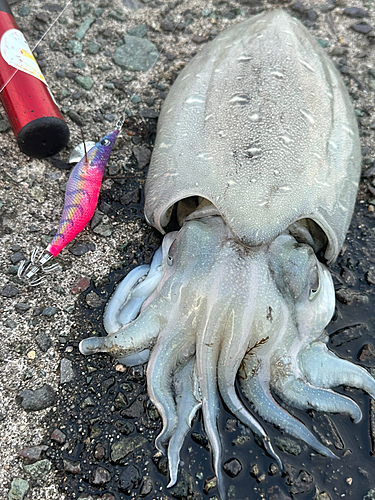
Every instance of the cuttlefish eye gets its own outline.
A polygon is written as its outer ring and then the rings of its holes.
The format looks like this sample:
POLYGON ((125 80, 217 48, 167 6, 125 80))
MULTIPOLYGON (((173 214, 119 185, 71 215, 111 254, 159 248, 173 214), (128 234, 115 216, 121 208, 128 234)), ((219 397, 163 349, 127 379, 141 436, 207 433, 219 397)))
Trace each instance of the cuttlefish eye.
POLYGON ((168 252, 167 260, 167 264, 170 266, 172 266, 174 262, 175 259, 174 258, 176 252, 177 242, 178 244, 178 239, 176 238, 171 245, 168 252))
POLYGON ((319 294, 320 290, 320 281, 318 269, 316 265, 315 265, 312 271, 313 276, 312 277, 310 284, 309 301, 314 301, 319 294))
POLYGON ((278 238, 280 246, 276 239, 275 253, 270 262, 270 268, 273 273, 275 282, 282 294, 286 294, 296 300, 306 300, 313 301, 320 294, 320 279, 319 262, 312 249, 305 244, 297 243, 291 238, 281 236, 278 238))
POLYGON ((102 139, 100 143, 101 145, 106 146, 110 145, 111 143, 111 141, 107 139, 102 139))

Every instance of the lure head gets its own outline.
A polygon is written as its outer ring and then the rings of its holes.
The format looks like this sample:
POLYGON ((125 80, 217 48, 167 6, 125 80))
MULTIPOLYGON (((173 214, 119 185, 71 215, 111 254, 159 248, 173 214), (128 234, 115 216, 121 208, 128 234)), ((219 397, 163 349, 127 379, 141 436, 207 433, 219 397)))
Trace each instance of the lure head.
MULTIPOLYGON (((105 136, 98 142, 87 153, 87 159, 91 166, 99 167, 104 172, 105 167, 107 163, 112 150, 118 135, 120 131, 117 128, 105 136)), ((80 160, 85 162, 85 157, 80 160)))

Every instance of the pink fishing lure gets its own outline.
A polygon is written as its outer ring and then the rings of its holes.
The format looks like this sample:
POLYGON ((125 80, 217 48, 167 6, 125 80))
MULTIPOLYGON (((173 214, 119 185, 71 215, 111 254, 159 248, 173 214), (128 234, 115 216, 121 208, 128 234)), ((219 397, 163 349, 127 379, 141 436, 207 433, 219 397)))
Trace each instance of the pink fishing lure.
POLYGON ((115 129, 96 144, 88 152, 77 164, 71 173, 66 187, 64 207, 61 219, 55 236, 46 250, 55 257, 60 253, 63 248, 83 230, 91 219, 94 213, 97 204, 104 171, 113 147, 119 133, 119 129, 115 129))
POLYGON ((65 246, 81 232, 92 218, 97 204, 104 171, 113 147, 126 117, 122 117, 116 124, 116 128, 94 145, 77 164, 70 174, 66 189, 64 206, 62 216, 55 236, 46 249, 39 254, 37 247, 33 250, 30 265, 23 261, 18 270, 18 276, 25 279, 31 286, 35 286, 46 280, 42 277, 33 278, 38 272, 50 272, 57 267, 57 263, 47 268, 45 264, 58 255, 65 246))

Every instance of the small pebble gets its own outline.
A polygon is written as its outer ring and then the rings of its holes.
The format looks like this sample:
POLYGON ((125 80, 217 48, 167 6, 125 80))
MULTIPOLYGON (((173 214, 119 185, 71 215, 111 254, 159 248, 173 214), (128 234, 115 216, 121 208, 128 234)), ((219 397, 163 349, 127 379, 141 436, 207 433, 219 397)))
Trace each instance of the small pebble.
POLYGON ((15 329, 17 327, 17 323, 13 320, 9 318, 7 318, 4 323, 5 327, 12 329, 15 329))
POLYGON ((59 429, 54 429, 54 430, 51 434, 51 440, 54 441, 59 444, 62 445, 66 442, 66 435, 59 429))
POLYGON ((81 408, 84 409, 86 408, 95 406, 95 404, 92 398, 89 396, 90 397, 86 397, 81 404, 81 408))
POLYGON ((80 26, 75 35, 76 40, 77 40, 81 41, 84 37, 87 32, 91 26, 95 21, 95 18, 93 17, 87 17, 80 26))
POLYGON ((131 102, 134 104, 139 104, 141 101, 141 97, 135 94, 131 96, 131 102))
POLYGON ((44 190, 39 186, 35 186, 30 189, 30 196, 36 201, 41 204, 46 200, 46 196, 44 190))
POLYGON ((125 466, 121 474, 119 484, 119 490, 129 494, 130 491, 138 486, 141 480, 139 469, 135 465, 132 464, 125 466))
POLYGON ((38 478, 43 477, 51 470, 51 463, 48 459, 44 459, 39 461, 38 461, 31 464, 23 464, 23 468, 27 474, 28 474, 34 478, 38 478))
POLYGON ((36 357, 36 352, 33 350, 29 351, 27 354, 27 358, 31 360, 34 360, 36 357))
POLYGON ((174 32, 176 27, 176 25, 174 22, 166 20, 163 20, 160 25, 163 30, 169 32, 174 32))
POLYGON ((111 461, 116 463, 123 459, 130 453, 139 448, 142 449, 147 442, 145 438, 140 435, 135 436, 123 438, 114 442, 111 446, 111 461))
POLYGON ((24 390, 18 395, 16 399, 19 404, 27 411, 38 411, 50 407, 54 405, 56 401, 56 394, 54 389, 50 385, 46 384, 40 388, 33 390, 28 389, 24 390))
MULTIPOLYGON (((103 14, 104 10, 104 8, 100 7, 98 7, 94 9, 94 14, 98 17, 99 17, 103 14)), ((126 3, 124 2, 123 2, 124 4, 126 3)))
POLYGON ((116 48, 113 57, 114 62, 118 65, 130 71, 146 71, 152 67, 159 56, 159 53, 156 46, 151 42, 145 39, 135 36, 125 35, 125 45, 122 45, 116 48))
POLYGON ((88 48, 88 52, 92 54, 97 54, 101 48, 101 46, 97 43, 94 41, 93 41, 89 44, 88 48))
POLYGON ((101 386, 103 393, 107 393, 108 390, 113 386, 115 382, 115 378, 114 377, 110 377, 102 382, 101 386))
POLYGON ((101 223, 93 229, 93 232, 103 237, 110 237, 113 231, 110 225, 101 223))
POLYGON ((205 480, 203 488, 204 493, 207 495, 209 494, 209 491, 217 486, 217 477, 215 476, 210 476, 205 479, 205 480))
MULTIPOLYGON (((114 405, 116 409, 116 410, 120 410, 125 407, 128 403, 128 401, 125 395, 121 392, 119 392, 116 396, 114 400, 114 405)), ((129 415, 124 415, 127 416, 129 415)))
POLYGON ((346 343, 359 338, 363 335, 363 331, 369 330, 368 329, 367 325, 363 324, 359 324, 354 326, 345 327, 334 332, 330 336, 330 341, 333 347, 338 347, 346 343))
POLYGON ((279 469, 277 465, 278 464, 272 463, 271 463, 269 467, 269 474, 272 476, 276 475, 278 473, 279 469))
POLYGON ((16 264, 22 261, 23 260, 25 260, 25 258, 23 254, 21 252, 17 251, 18 252, 13 253, 10 257, 12 264, 16 264))
POLYGON ((82 44, 80 41, 76 40, 69 40, 67 43, 66 47, 68 51, 75 55, 82 53, 82 44))
POLYGON ((26 448, 19 450, 18 454, 23 458, 27 458, 31 460, 39 460, 42 453, 42 452, 47 450, 49 446, 45 445, 41 445, 39 446, 35 446, 26 448))
POLYGON ((131 434, 135 431, 135 427, 133 423, 128 419, 120 419, 115 422, 115 426, 120 433, 126 436, 130 435, 131 434))
POLYGON ((365 275, 366 280, 369 285, 371 285, 375 284, 375 270, 371 269, 365 275))
POLYGON ((141 38, 143 38, 147 33, 147 29, 146 25, 138 25, 129 29, 127 32, 128 35, 135 36, 141 38))
POLYGON ((326 40, 319 38, 317 38, 318 43, 324 48, 330 47, 329 46, 329 42, 326 40))
POLYGON ((339 47, 335 47, 330 53, 331 56, 338 57, 342 57, 347 55, 348 53, 348 48, 343 46, 337 46, 339 47))
POLYGON ((105 458, 106 452, 104 446, 99 443, 98 442, 95 446, 94 453, 95 459, 99 461, 103 460, 105 458))
MULTIPOLYGON (((93 229, 103 220, 104 214, 97 209, 96 211, 95 209, 94 215, 91 220, 90 225, 91 229, 93 229)), ((116 175, 111 172, 110 176, 111 175, 116 175)))
POLYGON ((94 84, 94 80, 91 77, 87 76, 82 76, 80 75, 75 78, 76 83, 77 83, 84 89, 90 91, 94 84))
MULTIPOLYGON (((82 127, 86 124, 86 120, 73 110, 69 110, 67 113, 69 117, 73 122, 82 127)), ((66 184, 63 186, 63 190, 65 193, 66 184)))
POLYGON ((203 36, 199 35, 195 35, 192 37, 192 41, 197 44, 202 44, 208 41, 208 37, 203 36))
POLYGON ((224 471, 231 477, 233 478, 237 476, 241 471, 242 469, 242 465, 241 463, 238 459, 234 458, 224 463, 223 467, 224 471))
POLYGON ((93 472, 89 479, 90 484, 97 486, 101 486, 107 483, 111 480, 111 475, 109 471, 106 468, 102 467, 97 467, 93 472))
POLYGON ((15 310, 20 313, 24 313, 30 309, 32 307, 28 304, 23 302, 20 302, 15 305, 15 310))
POLYGON ((360 8, 356 7, 348 7, 344 9, 343 14, 348 17, 358 19, 366 17, 368 17, 368 12, 360 8))
POLYGON ((69 249, 70 253, 76 256, 81 256, 89 252, 90 251, 95 251, 95 245, 91 243, 74 243, 69 249))
POLYGON ((251 476, 256 478, 260 473, 258 464, 252 464, 251 467, 250 474, 251 476))
POLYGON ((101 306, 103 302, 101 298, 102 297, 99 297, 97 293, 92 290, 86 295, 85 299, 86 303, 91 307, 89 308, 97 308, 101 306))
POLYGON ((375 349, 372 343, 366 343, 360 350, 358 355, 358 359, 362 362, 374 361, 375 357, 375 349))
POLYGON ((138 165, 138 169, 143 169, 149 162, 151 158, 151 151, 145 146, 141 146, 139 147, 134 147, 133 149, 133 153, 135 156, 137 160, 138 165))
POLYGON ((75 373, 73 368, 72 361, 66 358, 62 358, 60 364, 60 384, 68 383, 72 381, 75 377, 75 373))
POLYGON ((143 480, 140 490, 140 493, 139 493, 141 497, 145 497, 149 495, 153 489, 153 480, 149 477, 144 477, 143 480))
POLYGON ((13 285, 9 284, 2 289, 1 294, 4 297, 11 298, 16 296, 19 292, 17 288, 13 285))
POLYGON ((11 128, 8 120, 6 119, 0 119, 0 131, 1 133, 6 132, 11 128))
POLYGON ((89 278, 85 277, 80 277, 77 282, 72 289, 72 293, 75 294, 77 294, 82 292, 86 290, 90 286, 90 282, 89 278))
POLYGON ((56 307, 50 306, 43 309, 42 314, 43 316, 50 317, 54 316, 57 313, 58 309, 56 307))
POLYGON ((302 451, 301 447, 297 442, 292 439, 285 436, 277 436, 274 441, 275 441, 276 446, 283 452, 291 454, 296 456, 300 455, 302 451))
POLYGON ((73 462, 69 460, 64 459, 63 462, 64 471, 69 473, 72 474, 80 474, 81 472, 80 462, 73 462))
POLYGON ((366 34, 368 34, 372 29, 373 28, 369 25, 365 23, 361 24, 354 24, 350 26, 353 30, 359 33, 366 34))
POLYGON ((125 366, 121 364, 117 364, 115 367, 115 369, 117 372, 121 372, 122 373, 126 371, 126 367, 125 366))
POLYGON ((36 20, 37 20, 46 24, 49 23, 50 19, 50 17, 48 13, 46 12, 40 12, 36 14, 36 20))
POLYGON ((22 5, 18 10, 18 15, 21 17, 25 17, 29 15, 31 10, 30 11, 30 7, 26 5, 22 5))
POLYGON ((128 205, 131 203, 139 203, 140 197, 140 195, 139 188, 135 188, 137 189, 126 191, 124 193, 120 199, 120 203, 123 205, 128 205))
MULTIPOLYGON (((73 63, 74 66, 80 69, 84 69, 86 66, 86 65, 82 60, 78 59, 79 60, 75 60, 73 63)), ((83 93, 80 93, 80 95, 83 95, 83 93)), ((74 98, 74 94, 72 97, 74 98)))
POLYGON ((23 500, 29 489, 29 485, 28 481, 25 480, 20 478, 16 478, 12 480, 12 481, 10 490, 8 494, 8 500, 23 500))
POLYGON ((43 352, 45 352, 51 347, 52 343, 51 339, 42 331, 40 332, 39 332, 35 339, 38 346, 41 350, 43 352))
POLYGON ((353 302, 355 295, 355 293, 351 290, 347 288, 342 288, 340 289, 335 291, 335 293, 337 300, 343 304, 348 305, 349 305, 353 302))

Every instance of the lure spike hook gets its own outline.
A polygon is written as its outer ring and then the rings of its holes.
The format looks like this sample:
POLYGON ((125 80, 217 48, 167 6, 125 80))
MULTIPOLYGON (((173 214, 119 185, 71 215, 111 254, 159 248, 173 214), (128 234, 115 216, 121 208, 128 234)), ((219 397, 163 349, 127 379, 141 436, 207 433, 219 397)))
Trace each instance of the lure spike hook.
POLYGON ((40 250, 37 246, 33 250, 29 261, 26 260, 22 261, 17 272, 17 276, 27 282, 31 286, 36 286, 41 284, 45 282, 46 280, 44 276, 39 276, 35 279, 31 279, 36 275, 42 273, 46 274, 52 272, 60 266, 56 263, 49 266, 44 266, 53 256, 52 254, 44 250, 40 250))

